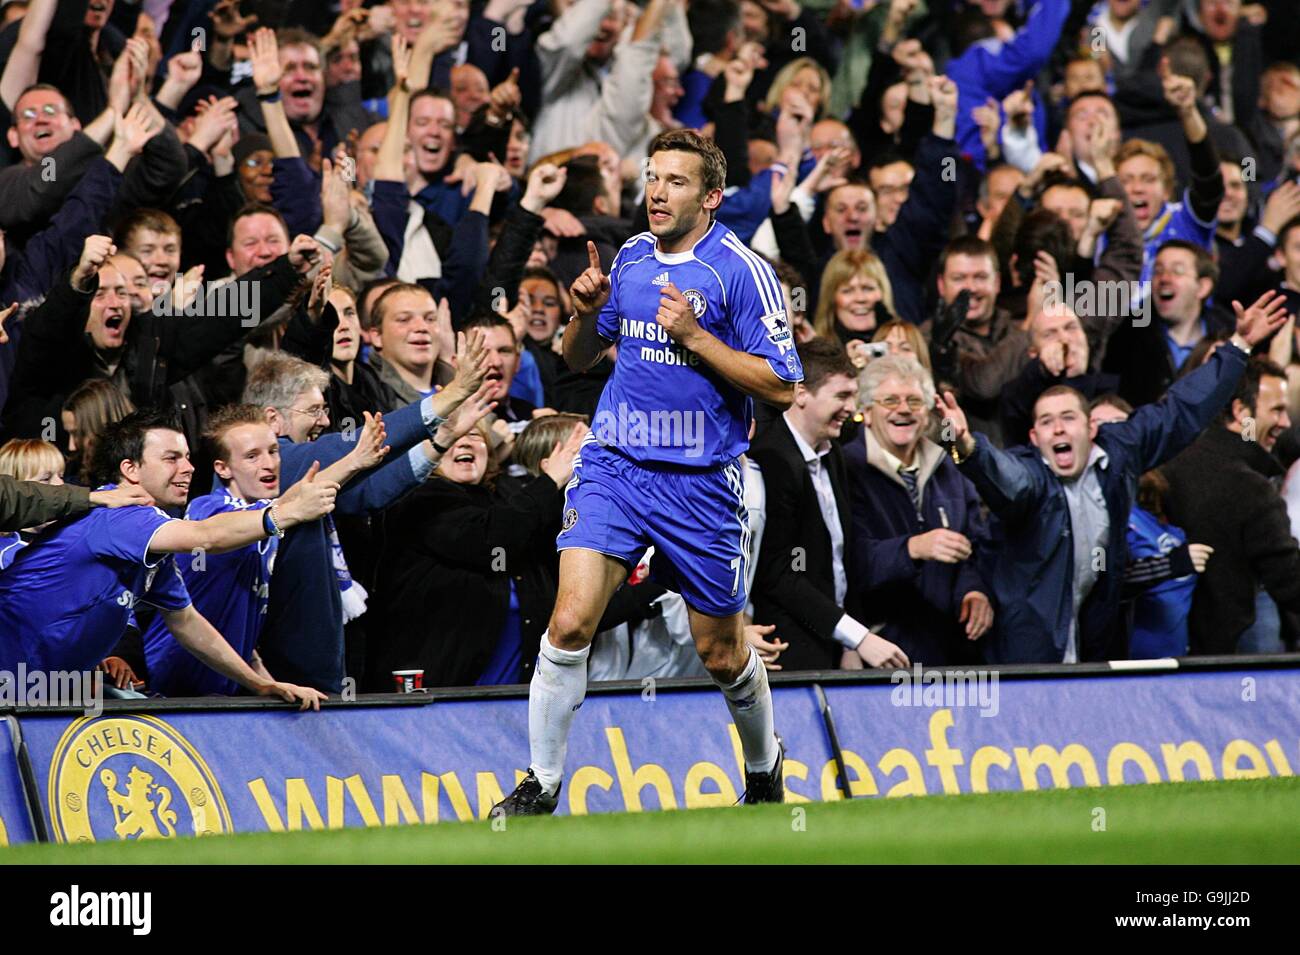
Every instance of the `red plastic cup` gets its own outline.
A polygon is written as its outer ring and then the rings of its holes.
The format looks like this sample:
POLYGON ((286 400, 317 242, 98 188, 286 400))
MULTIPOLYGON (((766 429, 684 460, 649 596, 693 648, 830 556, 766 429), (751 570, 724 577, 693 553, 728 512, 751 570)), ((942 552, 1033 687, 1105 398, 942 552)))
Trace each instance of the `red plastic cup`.
POLYGON ((411 693, 423 689, 423 669, 393 670, 392 675, 395 685, 396 691, 402 693, 411 693))

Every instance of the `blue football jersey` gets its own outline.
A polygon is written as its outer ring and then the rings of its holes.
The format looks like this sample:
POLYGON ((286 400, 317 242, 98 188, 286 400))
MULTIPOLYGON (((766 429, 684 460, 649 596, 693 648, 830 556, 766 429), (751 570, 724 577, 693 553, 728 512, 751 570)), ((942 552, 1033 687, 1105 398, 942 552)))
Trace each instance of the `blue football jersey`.
POLYGON ((27 545, 17 532, 5 532, 0 534, 0 570, 7 569, 12 563, 17 554, 27 545))
POLYGON ((18 553, 10 567, 0 574, 0 669, 14 670, 20 660, 31 670, 91 670, 109 654, 124 634, 138 600, 168 611, 185 609, 191 601, 171 555, 148 555, 148 546, 160 526, 175 519, 156 507, 130 506, 118 508, 96 508, 86 515, 55 525, 18 553))
MULTIPOLYGON (((179 571, 195 607, 247 663, 257 645, 268 602, 269 583, 278 539, 273 537, 225 553, 192 558, 181 555, 178 561, 179 571)), ((234 695, 240 691, 240 685, 207 666, 178 643, 160 616, 156 616, 144 633, 143 640, 150 689, 167 696, 234 695)), ((247 502, 222 488, 192 500, 186 512, 187 520, 203 520, 220 513, 265 509, 271 503, 270 499, 247 502)))
POLYGON ((704 468, 725 464, 746 451, 753 401, 708 367, 697 356, 676 344, 656 319, 663 288, 672 283, 690 303, 701 327, 735 350, 762 356, 778 377, 792 383, 803 379, 779 283, 770 265, 740 241, 732 231, 716 221, 692 249, 678 253, 661 253, 651 232, 639 233, 622 246, 610 270, 610 299, 597 318, 597 332, 618 347, 615 369, 605 388, 591 426, 596 440, 637 462, 704 468))

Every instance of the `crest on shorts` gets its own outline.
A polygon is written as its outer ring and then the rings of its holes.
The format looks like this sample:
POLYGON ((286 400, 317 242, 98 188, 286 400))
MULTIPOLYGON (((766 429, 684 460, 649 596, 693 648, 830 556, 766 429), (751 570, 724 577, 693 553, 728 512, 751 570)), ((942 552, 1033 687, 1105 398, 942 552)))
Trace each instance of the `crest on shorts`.
POLYGON ((575 508, 568 508, 564 514, 562 527, 563 531, 569 530, 577 523, 578 516, 575 508))
POLYGON ((706 308, 706 301, 703 295, 699 290, 693 289, 689 289, 683 293, 685 298, 691 306, 695 316, 698 319, 704 316, 706 308))

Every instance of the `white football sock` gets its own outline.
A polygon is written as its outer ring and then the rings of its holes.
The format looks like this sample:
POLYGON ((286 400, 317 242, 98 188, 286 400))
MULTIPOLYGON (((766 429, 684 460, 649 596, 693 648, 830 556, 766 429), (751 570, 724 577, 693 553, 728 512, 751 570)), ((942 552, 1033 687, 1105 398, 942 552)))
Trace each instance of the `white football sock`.
POLYGON ((559 787, 563 773, 569 729, 575 713, 585 698, 587 683, 587 663, 590 651, 590 645, 579 651, 566 651, 551 644, 548 631, 542 635, 536 667, 530 684, 529 713, 530 766, 545 792, 554 794, 559 787))
POLYGON ((753 647, 748 647, 749 661, 740 678, 729 686, 717 683, 725 698, 740 737, 747 772, 770 772, 778 760, 778 748, 774 728, 772 698, 765 668, 753 647))

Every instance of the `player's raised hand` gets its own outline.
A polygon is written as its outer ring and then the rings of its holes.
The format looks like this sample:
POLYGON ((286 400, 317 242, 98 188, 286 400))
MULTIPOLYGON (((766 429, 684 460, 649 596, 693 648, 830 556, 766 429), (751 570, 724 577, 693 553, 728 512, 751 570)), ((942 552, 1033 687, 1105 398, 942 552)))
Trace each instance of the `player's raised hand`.
POLYGON ((575 310, 581 318, 593 315, 600 311, 608 301, 611 287, 609 277, 603 272, 595 243, 589 240, 587 244, 589 259, 589 267, 580 274, 571 285, 570 291, 575 310))
POLYGON ((275 515, 281 527, 286 528, 317 519, 331 512, 334 508, 339 486, 337 482, 317 479, 320 468, 319 462, 314 462, 301 480, 290 488, 272 505, 275 509, 275 515))
POLYGON ((700 327, 690 303, 679 289, 671 282, 661 289, 661 297, 656 319, 674 341, 688 348, 692 339, 699 333, 700 327))

